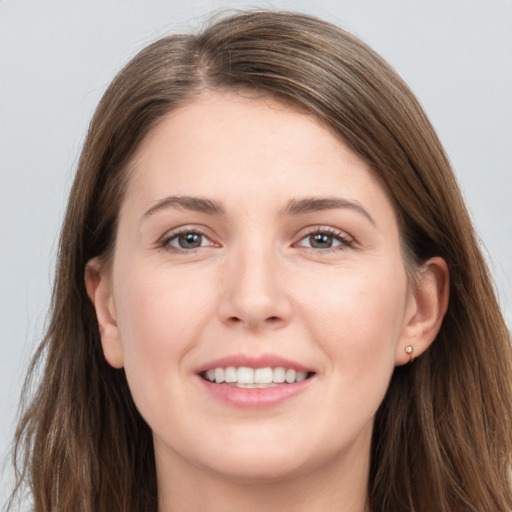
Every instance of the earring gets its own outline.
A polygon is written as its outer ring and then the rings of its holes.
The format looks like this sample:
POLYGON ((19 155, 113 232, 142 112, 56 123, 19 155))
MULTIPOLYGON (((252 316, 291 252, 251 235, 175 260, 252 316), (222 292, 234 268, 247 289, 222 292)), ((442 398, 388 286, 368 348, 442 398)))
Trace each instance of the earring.
POLYGON ((408 354, 410 358, 409 362, 412 362, 414 359, 414 354, 413 356, 414 350, 414 349, 412 345, 407 345, 404 350, 408 354))

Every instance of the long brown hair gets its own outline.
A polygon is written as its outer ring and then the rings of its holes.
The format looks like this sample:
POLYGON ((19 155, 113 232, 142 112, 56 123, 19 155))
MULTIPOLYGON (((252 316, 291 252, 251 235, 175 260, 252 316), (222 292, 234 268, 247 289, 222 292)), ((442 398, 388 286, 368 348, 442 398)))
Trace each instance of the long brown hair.
POLYGON ((386 186, 397 212, 408 261, 414 266, 437 254, 448 263, 450 274, 450 304, 439 334, 430 349, 412 364, 396 368, 386 396, 375 419, 369 487, 371 509, 375 512, 491 512, 512 510, 510 475, 512 452, 512 400, 510 336, 505 325, 472 226, 445 153, 421 106, 399 76, 365 44, 339 28, 312 17, 287 12, 253 11, 216 19, 198 35, 178 35, 161 39, 138 54, 115 78, 97 108, 82 152, 61 235, 49 328, 31 365, 25 391, 26 397, 37 368, 42 366, 42 378, 26 406, 17 430, 14 457, 17 470, 17 489, 28 482, 36 512, 79 510, 85 512, 154 512, 157 508, 157 489, 151 431, 134 406, 123 371, 111 368, 103 357, 94 309, 85 292, 84 273, 87 262, 98 255, 107 258, 115 244, 116 222, 133 155, 143 138, 169 111, 192 100, 204 90, 250 88, 278 98, 296 108, 305 109, 320 118, 374 169, 386 186))

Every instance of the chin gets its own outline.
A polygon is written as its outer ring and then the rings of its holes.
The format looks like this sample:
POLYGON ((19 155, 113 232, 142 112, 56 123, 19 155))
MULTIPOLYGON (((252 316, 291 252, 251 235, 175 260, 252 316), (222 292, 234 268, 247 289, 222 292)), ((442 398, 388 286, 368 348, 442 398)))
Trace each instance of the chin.
POLYGON ((301 477, 318 468, 336 455, 331 451, 327 452, 320 446, 316 446, 304 439, 290 439, 282 438, 271 441, 264 439, 255 440, 254 436, 249 442, 231 442, 221 455, 216 451, 212 458, 211 453, 203 452, 203 463, 213 472, 233 482, 252 484, 265 484, 281 482, 301 477))
POLYGON ((201 453, 203 464, 211 471, 233 482, 252 484, 268 484, 300 479, 314 473, 322 475, 324 469, 338 467, 341 472, 348 468, 342 461, 348 462, 351 471, 368 459, 373 425, 373 421, 369 421, 363 427, 355 432, 340 429, 336 432, 330 431, 319 432, 314 428, 295 429, 292 433, 288 427, 285 431, 261 428, 257 430, 251 429, 240 431, 233 430, 219 443, 215 443, 201 453), (219 450, 219 445, 225 448, 219 450))
POLYGON ((223 476, 227 480, 250 485, 275 483, 293 479, 308 472, 308 465, 302 461, 294 460, 290 457, 278 456, 274 454, 266 454, 262 456, 248 461, 238 457, 225 459, 221 464, 215 464, 211 469, 216 473, 223 476))

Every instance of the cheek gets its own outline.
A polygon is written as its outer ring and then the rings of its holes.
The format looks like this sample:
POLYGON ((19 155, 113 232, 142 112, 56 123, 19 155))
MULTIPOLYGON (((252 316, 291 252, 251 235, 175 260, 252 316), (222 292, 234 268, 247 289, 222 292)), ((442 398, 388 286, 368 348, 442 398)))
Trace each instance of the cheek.
POLYGON ((120 341, 123 348, 125 370, 135 401, 139 403, 143 396, 152 397, 154 393, 175 383, 187 366, 181 364, 184 357, 199 340, 209 308, 208 294, 199 292, 197 283, 188 282, 177 274, 151 270, 146 271, 139 265, 139 271, 125 271, 115 291, 115 302, 120 341))
MULTIPOLYGON (((348 446, 357 438, 370 435, 374 416, 386 393, 395 364, 396 347, 399 340, 404 318, 407 284, 405 273, 392 267, 378 272, 370 268, 337 268, 324 274, 322 279, 308 279, 307 273, 293 276, 295 283, 303 283, 294 288, 295 296, 301 298, 297 315, 300 323, 299 332, 305 333, 322 355, 319 359, 321 371, 318 377, 322 393, 317 398, 317 427, 324 433, 315 449, 317 453, 326 455, 335 446, 339 447, 348 446)), ((308 443, 316 437, 308 436, 308 443)), ((381 264, 380 269, 386 268, 381 264)))
POLYGON ((372 381, 378 380, 387 383, 395 363, 396 349, 404 324, 407 295, 407 283, 405 272, 391 267, 387 269, 381 265, 379 271, 369 270, 358 272, 354 269, 336 272, 327 280, 329 286, 317 287, 311 299, 302 303, 302 316, 307 319, 307 324, 314 338, 327 356, 331 368, 339 374, 341 378, 372 381))
POLYGON ((138 263, 137 269, 123 272, 123 268, 118 269, 123 275, 118 286, 114 288, 116 309, 123 345, 129 350, 140 350, 149 349, 152 345, 156 349, 160 344, 162 349, 178 344, 186 340, 194 333, 208 303, 208 293, 201 285, 201 278, 193 280, 187 279, 185 272, 171 272, 162 268, 146 268, 138 263))

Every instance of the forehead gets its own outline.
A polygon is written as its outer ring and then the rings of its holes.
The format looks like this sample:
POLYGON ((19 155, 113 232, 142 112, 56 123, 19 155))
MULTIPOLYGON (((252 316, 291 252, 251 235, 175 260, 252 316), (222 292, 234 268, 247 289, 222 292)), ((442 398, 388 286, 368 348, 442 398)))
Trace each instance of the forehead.
POLYGON ((323 182, 328 186, 330 167, 340 164, 340 177, 344 170, 353 169, 353 179, 371 180, 375 178, 369 167, 320 121, 312 115, 293 109, 289 106, 270 98, 253 97, 232 93, 206 93, 194 101, 171 112, 151 131, 139 148, 133 160, 134 180, 140 186, 146 178, 167 180, 172 179, 175 186, 180 187, 192 182, 199 187, 203 181, 210 191, 228 170, 238 184, 243 184, 244 180, 256 178, 263 183, 269 173, 274 180, 285 180, 289 188, 294 184, 289 180, 301 178, 318 186, 323 182))
POLYGON ((217 199, 222 201, 239 200, 249 201, 253 198, 262 204, 267 205, 307 196, 330 196, 337 195, 373 203, 387 199, 383 186, 368 165, 337 136, 312 114, 302 112, 271 98, 242 93, 215 93, 202 94, 192 102, 169 113, 150 133, 140 146, 132 162, 133 172, 125 200, 149 203, 168 195, 194 195, 217 199))

